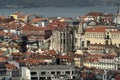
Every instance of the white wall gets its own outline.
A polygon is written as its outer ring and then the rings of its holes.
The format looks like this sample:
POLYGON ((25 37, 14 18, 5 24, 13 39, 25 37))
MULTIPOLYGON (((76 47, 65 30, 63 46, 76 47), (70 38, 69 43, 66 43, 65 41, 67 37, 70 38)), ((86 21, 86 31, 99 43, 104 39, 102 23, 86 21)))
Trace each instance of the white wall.
POLYGON ((22 79, 30 80, 31 79, 30 70, 26 67, 21 67, 22 73, 22 79))

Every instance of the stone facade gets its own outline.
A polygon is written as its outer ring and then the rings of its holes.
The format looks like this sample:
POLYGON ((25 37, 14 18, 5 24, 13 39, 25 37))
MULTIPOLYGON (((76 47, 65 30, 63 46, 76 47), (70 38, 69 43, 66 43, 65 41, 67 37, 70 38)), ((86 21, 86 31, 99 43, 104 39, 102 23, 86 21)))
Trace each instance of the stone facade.
POLYGON ((73 50, 73 34, 71 34, 69 30, 57 30, 53 31, 51 38, 50 49, 52 49, 59 52, 64 53, 68 52, 73 50))

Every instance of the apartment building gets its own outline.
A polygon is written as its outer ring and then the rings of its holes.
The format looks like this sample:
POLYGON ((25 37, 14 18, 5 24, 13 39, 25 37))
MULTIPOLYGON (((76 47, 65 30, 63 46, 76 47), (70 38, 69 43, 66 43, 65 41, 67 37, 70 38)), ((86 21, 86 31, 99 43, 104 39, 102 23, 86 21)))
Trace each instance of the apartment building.
POLYGON ((67 79, 71 80, 75 80, 76 79, 76 75, 75 70, 76 70, 74 66, 68 65, 41 65, 39 66, 31 66, 30 68, 31 76, 31 80, 69 80, 67 79))

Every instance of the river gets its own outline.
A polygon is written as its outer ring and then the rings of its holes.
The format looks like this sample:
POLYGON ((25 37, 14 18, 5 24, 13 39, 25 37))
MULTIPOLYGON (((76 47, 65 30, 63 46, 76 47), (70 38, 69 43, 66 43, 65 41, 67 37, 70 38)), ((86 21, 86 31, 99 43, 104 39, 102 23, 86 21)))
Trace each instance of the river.
POLYGON ((73 8, 57 8, 51 7, 47 8, 49 7, 39 8, 1 8, 0 11, 0 15, 10 15, 15 12, 18 11, 23 12, 29 14, 33 14, 40 15, 44 17, 69 17, 74 18, 81 15, 84 15, 90 12, 96 12, 111 13, 116 13, 117 9, 116 7, 112 6, 97 6, 93 7, 87 7, 73 8))

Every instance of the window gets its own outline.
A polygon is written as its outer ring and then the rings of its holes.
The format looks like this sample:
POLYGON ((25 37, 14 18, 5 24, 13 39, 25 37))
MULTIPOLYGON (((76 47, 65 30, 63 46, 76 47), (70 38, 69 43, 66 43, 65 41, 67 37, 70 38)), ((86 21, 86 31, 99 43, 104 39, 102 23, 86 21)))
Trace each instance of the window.
POLYGON ((106 39, 110 39, 109 34, 108 36, 107 34, 106 39))
POLYGON ((109 43, 109 41, 107 40, 105 42, 107 46, 109 43))
POLYGON ((73 75, 73 79, 76 79, 75 75, 74 77, 73 75))
POLYGON ((65 71, 66 74, 70 74, 70 71, 65 71))
POLYGON ((41 72, 41 75, 46 75, 46 72, 41 72))
POLYGON ((65 33, 63 33, 63 34, 65 38, 65 33))
POLYGON ((51 80, 51 77, 47 77, 48 80, 51 80))
POLYGON ((61 38, 60 41, 61 44, 63 42, 61 38))
POLYGON ((72 71, 72 75, 73 74, 76 72, 72 71))
POLYGON ((31 75, 37 75, 37 72, 31 72, 31 75))
POLYGON ((65 42, 65 38, 63 43, 65 44, 66 40, 65 42))
MULTIPOLYGON (((43 77, 40 77, 39 80, 45 80, 47 78, 43 77)), ((37 80, 37 79, 36 78, 36 80, 37 80)))
POLYGON ((60 35, 62 36, 63 34, 61 31, 60 35))
POLYGON ((91 44, 90 43, 90 41, 87 41, 87 45, 91 44))
POLYGON ((59 71, 57 71, 57 75, 58 75, 62 72, 59 71))
POLYGON ((82 41, 82 47, 84 47, 84 41, 82 41))
POLYGON ((38 77, 31 77, 31 80, 38 80, 38 77))
POLYGON ((51 74, 55 74, 54 70, 53 72, 52 70, 51 74))

